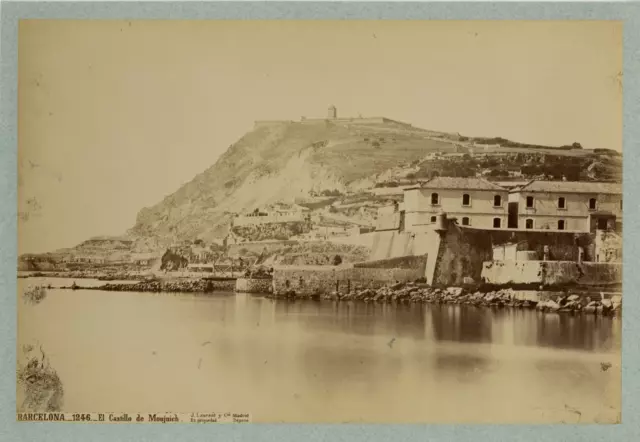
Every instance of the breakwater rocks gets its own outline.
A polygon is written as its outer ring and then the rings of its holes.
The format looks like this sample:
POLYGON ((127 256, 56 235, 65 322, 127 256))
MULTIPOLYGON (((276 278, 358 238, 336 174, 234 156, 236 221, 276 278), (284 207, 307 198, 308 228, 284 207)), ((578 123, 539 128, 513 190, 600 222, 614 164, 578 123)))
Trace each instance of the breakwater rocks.
POLYGON ((235 289, 236 292, 251 293, 270 293, 272 290, 272 279, 264 278, 239 278, 236 280, 235 289))
POLYGON ((81 287, 76 285, 66 288, 73 289, 100 290, 105 291, 140 292, 154 292, 158 293, 163 292, 202 293, 209 293, 219 291, 223 291, 232 292, 235 288, 235 279, 221 280, 195 279, 182 279, 180 280, 151 280, 130 284, 112 284, 108 283, 97 287, 81 287))
POLYGON ((116 273, 118 274, 113 274, 98 276, 95 278, 101 281, 112 281, 116 280, 125 281, 136 281, 141 279, 141 274, 120 273, 116 273))
POLYGON ((19 275, 18 278, 32 278, 36 277, 55 278, 82 279, 95 279, 103 281, 112 281, 116 280, 125 281, 136 281, 145 277, 139 273, 131 272, 133 273, 125 272, 113 272, 109 273, 92 271, 58 271, 56 272, 33 272, 26 275, 19 275))
POLYGON ((598 299, 593 299, 589 296, 578 294, 557 294, 546 300, 538 299, 529 292, 526 297, 520 292, 510 289, 503 289, 486 292, 473 291, 458 287, 440 288, 435 288, 413 283, 400 283, 374 290, 367 289, 356 292, 344 293, 317 294, 310 296, 298 296, 292 290, 277 297, 289 299, 304 298, 346 301, 356 301, 386 303, 405 303, 450 304, 467 305, 481 307, 535 309, 546 312, 599 314, 604 315, 617 315, 621 310, 621 296, 613 296, 609 299, 604 299, 599 294, 598 299))

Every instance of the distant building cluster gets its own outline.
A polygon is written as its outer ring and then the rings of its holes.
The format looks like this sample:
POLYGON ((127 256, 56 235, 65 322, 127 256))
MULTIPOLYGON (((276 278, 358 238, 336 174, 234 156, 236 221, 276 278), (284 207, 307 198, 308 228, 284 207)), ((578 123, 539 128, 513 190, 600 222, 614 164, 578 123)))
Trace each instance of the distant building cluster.
POLYGON ((239 227, 274 223, 295 222, 303 222, 307 220, 309 209, 295 204, 288 205, 284 204, 277 204, 270 207, 262 208, 257 208, 250 212, 237 215, 232 222, 232 226, 239 227))
MULTIPOLYGON (((292 240, 308 241, 329 240, 339 238, 352 237, 373 232, 376 227, 358 225, 346 222, 323 220, 321 216, 312 216, 310 209, 294 204, 277 203, 267 207, 257 208, 250 212, 236 215, 232 220, 231 227, 247 227, 291 222, 308 223, 309 231, 291 237, 292 240)), ((245 242, 248 240, 239 236, 231 229, 224 242, 227 246, 245 242)))

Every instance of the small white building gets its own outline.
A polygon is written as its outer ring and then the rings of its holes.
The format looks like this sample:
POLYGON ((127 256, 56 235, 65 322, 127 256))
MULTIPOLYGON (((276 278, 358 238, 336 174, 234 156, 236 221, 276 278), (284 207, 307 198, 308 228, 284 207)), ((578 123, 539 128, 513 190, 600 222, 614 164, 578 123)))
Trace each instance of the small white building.
POLYGON ((102 256, 92 255, 75 255, 72 262, 79 263, 80 263, 103 264, 107 262, 106 258, 102 256))
POLYGON ((308 208, 294 204, 275 203, 272 207, 268 207, 261 209, 255 209, 254 211, 236 216, 232 221, 233 226, 241 226, 265 224, 275 223, 296 222, 304 222, 307 218, 309 212, 308 208))
POLYGON ((404 194, 405 227, 406 231, 422 231, 430 229, 436 222, 437 213, 443 212, 447 214, 447 219, 456 218, 459 225, 469 226, 488 229, 499 229, 507 227, 508 205, 508 191, 500 186, 483 179, 479 178, 436 177, 418 186, 406 189, 404 194))
POLYGON ((188 272, 197 273, 202 273, 200 272, 208 273, 212 273, 214 270, 214 265, 211 263, 190 263, 192 264, 188 264, 187 269, 188 272))
POLYGON ((534 229, 565 230, 579 232, 592 232, 596 230, 617 230, 621 227, 622 207, 622 185, 615 183, 550 181, 532 181, 527 184, 512 191, 512 199, 517 203, 510 206, 510 215, 512 219, 517 219, 517 229, 534 229))
POLYGON ((160 259, 162 255, 159 253, 148 252, 146 253, 132 253, 130 257, 130 262, 135 265, 144 266, 150 266, 160 259))

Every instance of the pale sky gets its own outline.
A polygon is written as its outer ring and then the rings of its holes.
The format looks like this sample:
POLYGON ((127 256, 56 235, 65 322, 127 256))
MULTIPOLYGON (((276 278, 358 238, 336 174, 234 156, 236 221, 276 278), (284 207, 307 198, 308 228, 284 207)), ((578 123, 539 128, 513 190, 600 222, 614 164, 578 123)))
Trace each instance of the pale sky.
POLYGON ((21 22, 19 32, 19 187, 20 211, 30 210, 29 220, 19 222, 19 252, 42 252, 78 244, 91 236, 121 234, 131 227, 140 208, 155 204, 208 167, 258 119, 294 119, 325 116, 327 106, 334 103, 340 116, 385 116, 428 129, 457 132, 472 136, 498 136, 528 143, 559 145, 579 142, 586 148, 622 149, 622 22, 340 21, 275 22, 257 21, 64 21, 34 20, 21 22))

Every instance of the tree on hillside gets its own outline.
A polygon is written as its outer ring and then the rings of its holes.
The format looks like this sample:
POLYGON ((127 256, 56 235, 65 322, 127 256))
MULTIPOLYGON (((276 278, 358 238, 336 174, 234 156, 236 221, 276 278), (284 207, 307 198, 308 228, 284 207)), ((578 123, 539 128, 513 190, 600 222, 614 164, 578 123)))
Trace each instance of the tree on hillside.
POLYGON ((577 149, 581 149, 583 148, 579 142, 575 142, 573 143, 572 144, 572 148, 577 149))
POLYGON ((336 266, 340 265, 342 263, 342 259, 340 255, 335 255, 333 259, 333 265, 336 266))
POLYGON ((504 177, 509 176, 509 174, 506 170, 500 169, 492 169, 489 175, 492 177, 504 177))

